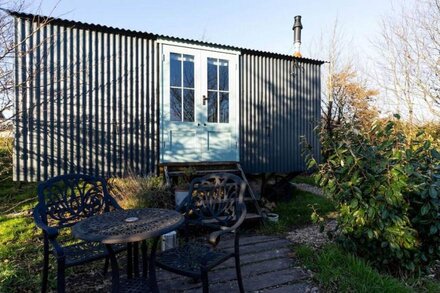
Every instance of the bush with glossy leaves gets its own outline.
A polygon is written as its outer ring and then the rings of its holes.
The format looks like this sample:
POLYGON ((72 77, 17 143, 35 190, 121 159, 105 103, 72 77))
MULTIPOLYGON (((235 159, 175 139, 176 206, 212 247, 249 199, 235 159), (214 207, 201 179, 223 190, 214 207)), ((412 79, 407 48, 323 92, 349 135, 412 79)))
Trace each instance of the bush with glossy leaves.
MULTIPOLYGON (((351 125, 347 124, 335 129, 331 134, 321 133, 322 149, 329 155, 324 162, 318 165, 315 159, 310 156, 306 158, 310 168, 318 166, 319 172, 317 180, 324 191, 336 204, 338 213, 338 224, 341 233, 339 239, 343 246, 365 257, 379 267, 385 267, 394 272, 409 271, 414 272, 429 266, 434 261, 440 259, 440 151, 433 143, 432 137, 421 131, 410 137, 395 124, 400 122, 398 120, 374 123, 372 128, 365 132, 360 132, 351 125)), ((314 218, 320 218, 315 213, 314 218)))

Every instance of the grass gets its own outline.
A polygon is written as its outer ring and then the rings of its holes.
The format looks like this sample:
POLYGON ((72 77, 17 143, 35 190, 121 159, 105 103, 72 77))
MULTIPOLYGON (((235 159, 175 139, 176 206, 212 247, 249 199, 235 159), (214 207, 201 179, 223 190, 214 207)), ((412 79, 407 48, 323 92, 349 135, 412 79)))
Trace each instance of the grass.
POLYGON ((40 232, 36 228, 29 211, 36 203, 36 183, 21 183, 13 182, 11 176, 12 172, 11 139, 0 139, 0 292, 16 292, 18 287, 23 292, 31 292, 39 288, 40 280, 39 275, 42 258, 42 242, 39 236, 40 232))
POLYGON ((391 292, 395 293, 400 292, 440 292, 440 282, 424 278, 410 279, 399 279, 380 272, 374 268, 366 261, 354 255, 344 251, 334 244, 329 244, 316 251, 307 246, 303 245, 294 247, 295 254, 304 265, 315 273, 314 278, 326 292, 391 292))
POLYGON ((311 216, 314 207, 321 215, 328 215, 335 210, 335 208, 331 201, 330 201, 324 197, 300 190, 295 190, 293 197, 289 202, 279 202, 273 212, 279 214, 279 219, 278 223, 269 223, 260 229, 262 233, 271 234, 281 234, 292 230, 292 229, 312 223, 311 216))
POLYGON ((42 242, 39 237, 40 232, 36 229, 32 218, 20 216, 15 218, 0 217, 0 292, 16 292, 18 288, 23 292, 30 292, 35 291, 40 285, 40 275, 42 259, 42 242))
POLYGON ((355 256, 345 252, 335 245, 330 244, 325 246, 317 252, 307 246, 299 246, 295 248, 296 255, 308 268, 315 272, 314 277, 326 292, 412 292, 413 290, 397 279, 380 273, 363 260, 355 256))

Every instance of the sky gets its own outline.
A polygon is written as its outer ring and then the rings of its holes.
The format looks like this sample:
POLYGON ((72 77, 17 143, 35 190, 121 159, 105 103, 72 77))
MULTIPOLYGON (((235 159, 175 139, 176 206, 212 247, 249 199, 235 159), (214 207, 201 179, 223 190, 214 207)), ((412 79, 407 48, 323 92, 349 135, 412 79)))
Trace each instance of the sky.
POLYGON ((294 16, 302 15, 303 30, 302 49, 303 56, 315 59, 325 59, 323 52, 316 48, 321 37, 329 33, 336 19, 344 33, 353 45, 356 54, 364 55, 371 46, 370 42, 378 36, 380 18, 392 12, 392 0, 318 0, 273 0, 269 1, 253 0, 227 0, 219 1, 203 0, 168 1, 136 0, 108 0, 104 1, 92 0, 42 0, 31 5, 25 10, 35 13, 74 20, 155 33, 269 51, 289 54, 293 53, 293 37, 292 28, 294 16))

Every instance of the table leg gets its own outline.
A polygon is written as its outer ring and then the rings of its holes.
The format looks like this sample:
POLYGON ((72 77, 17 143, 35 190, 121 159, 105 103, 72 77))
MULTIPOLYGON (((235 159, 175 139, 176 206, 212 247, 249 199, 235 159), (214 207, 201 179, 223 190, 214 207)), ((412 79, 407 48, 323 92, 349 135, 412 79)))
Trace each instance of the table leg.
POLYGON ((149 263, 149 280, 150 288, 152 292, 159 292, 158 286, 157 283, 155 265, 155 261, 157 246, 160 237, 156 237, 153 242, 153 243, 150 254, 149 263))
POLYGON ((133 264, 132 260, 133 252, 133 248, 132 243, 127 243, 127 276, 129 279, 133 277, 133 267, 132 269, 133 264))
POLYGON ((139 242, 135 242, 134 244, 133 242, 133 259, 134 275, 135 277, 139 277, 139 242))
POLYGON ((142 265, 143 277, 146 278, 148 273, 148 246, 146 240, 143 240, 141 244, 142 261, 142 265))
POLYGON ((106 243, 107 251, 108 249, 111 264, 112 274, 112 292, 114 293, 118 293, 119 291, 119 282, 120 284, 119 275, 119 270, 116 257, 111 245, 107 244, 106 243))

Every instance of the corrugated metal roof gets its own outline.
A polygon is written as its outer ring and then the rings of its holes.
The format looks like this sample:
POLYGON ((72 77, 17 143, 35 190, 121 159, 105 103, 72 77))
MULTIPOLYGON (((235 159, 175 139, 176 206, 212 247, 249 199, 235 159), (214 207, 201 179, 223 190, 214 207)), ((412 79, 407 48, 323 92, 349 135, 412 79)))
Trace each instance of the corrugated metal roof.
POLYGON ((102 31, 106 32, 117 33, 128 35, 141 36, 152 39, 162 39, 174 41, 185 42, 195 44, 215 47, 233 50, 238 50, 245 54, 245 53, 249 54, 272 57, 309 63, 316 64, 323 64, 325 61, 301 57, 296 57, 289 55, 279 53, 264 51, 221 44, 202 41, 171 36, 139 31, 119 28, 97 24, 93 24, 51 17, 37 15, 15 11, 7 10, 3 10, 11 15, 17 17, 29 19, 36 22, 50 22, 51 24, 55 24, 71 26, 78 28, 102 31))

